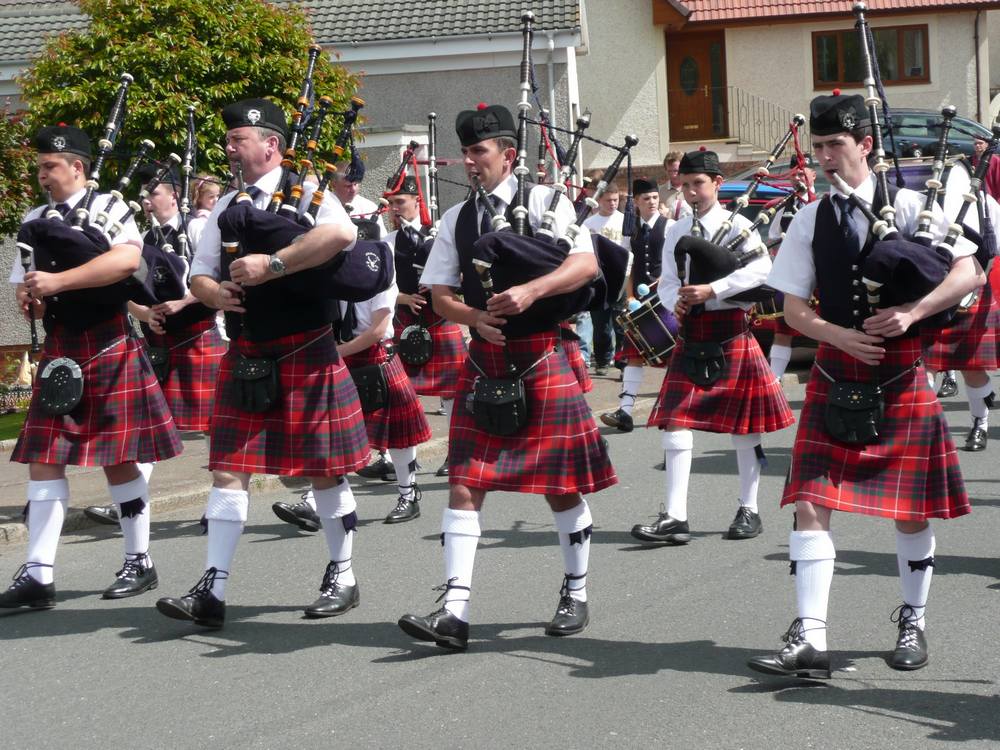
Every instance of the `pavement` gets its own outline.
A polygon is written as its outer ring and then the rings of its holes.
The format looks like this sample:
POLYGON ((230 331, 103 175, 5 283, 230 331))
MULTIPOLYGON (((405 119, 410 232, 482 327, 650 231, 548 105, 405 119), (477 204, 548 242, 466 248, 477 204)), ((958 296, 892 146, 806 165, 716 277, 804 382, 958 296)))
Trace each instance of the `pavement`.
MULTIPOLYGON (((747 657, 775 651, 794 613, 794 579, 788 575, 787 542, 793 514, 778 505, 795 429, 769 434, 759 497, 765 531, 757 539, 735 542, 722 539, 736 509, 737 472, 729 437, 696 432, 690 491, 691 544, 675 547, 639 545, 627 530, 657 514, 664 474, 651 468, 661 455, 659 434, 642 428, 626 435, 603 427, 620 483, 589 498, 595 521, 588 581, 591 625, 577 637, 551 638, 542 633, 556 606, 563 567, 551 513, 539 497, 495 492, 486 502, 473 582, 470 650, 460 654, 410 640, 395 624, 402 614, 432 612, 443 577, 439 514, 447 501, 447 481, 433 476, 437 456, 424 450, 422 515, 408 524, 381 524, 395 500, 395 485, 351 479, 360 506, 354 565, 361 589, 361 605, 340 619, 305 620, 301 609, 314 600, 328 558, 321 534, 304 534, 273 517, 271 502, 297 498, 298 490, 271 483, 255 491, 228 587, 226 628, 213 632, 162 617, 153 606, 159 596, 180 596, 198 579, 204 566, 205 540, 197 523, 208 474, 185 478, 201 487, 194 503, 153 513, 151 551, 161 578, 158 590, 119 602, 99 599, 121 561, 121 536, 114 527, 91 527, 65 533, 57 561, 57 607, 52 611, 0 614, 0 720, 4 748, 116 747, 237 749, 318 747, 381 748, 739 748, 767 750, 923 748, 994 749, 1000 745, 1000 659, 994 649, 1000 589, 997 537, 1000 497, 995 455, 1000 429, 986 453, 959 453, 974 513, 935 525, 938 547, 927 617, 931 664, 916 673, 894 672, 884 662, 897 633, 888 616, 899 601, 893 526, 885 520, 838 513, 833 525, 837 556, 829 620, 833 680, 821 681, 775 679, 747 670, 747 657)), ((944 401, 953 436, 960 441, 969 425, 962 397, 944 401)), ((24 557, 24 544, 0 545, 0 575, 12 574, 24 557)), ((606 378, 590 393, 591 405, 614 404, 618 383, 606 378)), ((638 414, 647 412, 660 374, 648 372, 638 414)), ((802 406, 804 386, 785 381, 786 392, 796 413, 802 406)), ((173 460, 161 467, 155 497, 165 495, 173 460)))

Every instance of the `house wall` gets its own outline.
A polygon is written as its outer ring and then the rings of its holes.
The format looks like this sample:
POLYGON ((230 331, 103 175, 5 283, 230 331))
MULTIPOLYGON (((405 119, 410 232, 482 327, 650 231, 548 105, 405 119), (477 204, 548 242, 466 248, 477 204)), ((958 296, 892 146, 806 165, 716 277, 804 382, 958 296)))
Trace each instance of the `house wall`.
MULTIPOLYGON (((849 19, 798 24, 780 24, 732 29, 726 33, 727 76, 729 84, 783 107, 790 111, 807 113, 809 100, 825 91, 813 88, 811 36, 813 31, 849 28, 853 22, 849 19)), ((886 92, 890 106, 938 109, 946 104, 954 104, 961 115, 975 117, 977 110, 977 94, 975 78, 974 11, 970 13, 895 15, 890 19, 870 18, 872 27, 918 24, 927 24, 931 73, 931 80, 928 84, 888 86, 886 92)), ((862 88, 852 90, 863 94, 862 88)))
MULTIPOLYGON (((30 341, 30 332, 29 325, 18 312, 13 293, 13 286, 6 282, 16 256, 16 250, 13 237, 0 238, 0 272, 4 282, 0 287, 0 346, 27 345, 30 341)), ((39 323, 39 335, 43 334, 39 323)))

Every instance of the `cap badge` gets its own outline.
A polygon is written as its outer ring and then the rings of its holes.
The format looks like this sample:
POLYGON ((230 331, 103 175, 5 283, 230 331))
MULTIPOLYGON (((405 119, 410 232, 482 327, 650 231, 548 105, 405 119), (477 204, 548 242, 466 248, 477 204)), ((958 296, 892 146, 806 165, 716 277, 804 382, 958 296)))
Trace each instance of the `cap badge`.
POLYGON ((259 122, 261 118, 261 114, 260 110, 256 109, 249 109, 246 113, 246 118, 251 124, 255 126, 259 122))
POLYGON ((370 271, 374 273, 378 272, 380 267, 380 260, 378 255, 373 252, 366 252, 366 265, 370 271))
POLYGON ((839 117, 842 127, 846 130, 853 130, 856 126, 856 120, 853 114, 849 112, 841 112, 839 117))
POLYGON ((63 151, 66 147, 66 141, 65 137, 61 136, 56 136, 52 138, 51 143, 53 147, 56 151, 63 151))

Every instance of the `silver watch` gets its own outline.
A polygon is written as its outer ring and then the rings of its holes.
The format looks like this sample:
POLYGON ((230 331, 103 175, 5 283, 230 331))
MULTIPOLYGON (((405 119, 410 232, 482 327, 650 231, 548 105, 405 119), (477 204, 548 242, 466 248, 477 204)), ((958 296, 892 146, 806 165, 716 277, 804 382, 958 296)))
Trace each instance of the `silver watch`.
POLYGON ((279 276, 283 276, 287 270, 286 266, 282 259, 276 255, 272 255, 269 262, 269 269, 272 274, 279 276))

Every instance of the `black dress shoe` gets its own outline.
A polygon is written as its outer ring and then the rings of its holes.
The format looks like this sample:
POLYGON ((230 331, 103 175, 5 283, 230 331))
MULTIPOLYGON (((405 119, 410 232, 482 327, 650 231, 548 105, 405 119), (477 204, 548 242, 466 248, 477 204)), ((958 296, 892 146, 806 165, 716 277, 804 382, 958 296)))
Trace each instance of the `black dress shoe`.
POLYGON ((633 537, 642 541, 663 542, 677 545, 686 544, 691 540, 688 522, 675 519, 665 513, 661 513, 655 523, 648 525, 635 525, 630 532, 633 537))
POLYGON ((158 587, 158 577, 155 568, 152 564, 146 565, 144 561, 146 555, 142 555, 142 559, 126 558, 122 568, 116 574, 116 580, 102 594, 102 599, 119 599, 138 595, 158 587))
POLYGON ((734 540, 750 539, 759 535, 763 531, 762 522, 758 513, 752 511, 748 508, 744 506, 740 506, 734 519, 728 530, 727 539, 734 540))
POLYGON ((394 466, 385 454, 380 454, 378 459, 366 466, 359 469, 356 473, 360 476, 367 479, 379 479, 384 482, 397 481, 397 478, 394 466))
POLYGON ((895 610, 890 619, 898 624, 898 634, 895 649, 889 656, 888 663, 891 668, 898 670, 907 671, 919 669, 927 665, 929 658, 925 634, 915 623, 915 613, 909 605, 903 604, 895 610))
POLYGON ((608 369, 608 365, 596 365, 594 372, 595 376, 601 377, 607 375, 608 369))
POLYGON ((419 501, 421 500, 422 494, 419 487, 415 483, 412 487, 412 492, 409 496, 399 495, 396 506, 391 510, 384 520, 384 524, 390 524, 401 523, 416 519, 420 516, 420 512, 419 501))
POLYGON ((85 508, 83 512, 86 517, 91 520, 98 523, 108 525, 119 525, 119 511, 117 505, 113 504, 102 506, 90 506, 85 508))
POLYGON ((279 519, 297 527, 302 531, 315 532, 321 528, 321 521, 315 510, 305 500, 303 494, 303 500, 298 503, 292 504, 279 501, 272 504, 272 510, 279 519))
POLYGON ((331 561, 327 566, 320 589, 321 594, 319 598, 303 611, 306 618, 326 618, 339 616, 358 606, 360 602, 359 584, 347 585, 339 582, 338 577, 342 571, 341 566, 349 561, 335 562, 331 561))
POLYGON ((43 584, 34 579, 28 572, 28 565, 22 565, 16 572, 8 589, 0 595, 0 608, 11 609, 25 607, 32 609, 50 609, 55 607, 55 588, 53 583, 43 584))
POLYGON ((653 466, 654 470, 659 471, 665 471, 666 467, 665 464, 665 460, 663 460, 653 466))
POLYGON ((398 620, 399 627, 408 635, 418 640, 435 642, 439 647, 457 650, 466 650, 468 646, 469 624, 449 612, 446 608, 442 608, 425 617, 414 615, 405 615, 398 620))
POLYGON ((615 428, 622 432, 630 432, 634 429, 633 417, 620 408, 617 411, 601 414, 600 420, 606 425, 615 428))
POLYGON ((159 599, 156 603, 157 610, 166 616, 174 619, 191 621, 200 626, 217 629, 223 626, 225 618, 225 602, 216 598, 210 591, 216 576, 224 572, 211 567, 187 594, 179 598, 168 597, 159 599))
POLYGON ((772 656, 753 657, 747 661, 748 667, 758 672, 774 675, 820 679, 831 679, 831 673, 828 651, 818 651, 805 640, 801 619, 796 618, 782 638, 787 644, 782 650, 772 656))
POLYGON ((439 468, 435 471, 435 476, 440 477, 445 477, 449 476, 449 462, 447 454, 445 459, 439 468))
POLYGON ((577 600, 570 595, 569 582, 575 576, 566 576, 560 593, 560 597, 555 615, 545 628, 545 634, 551 636, 569 636, 583 631, 589 623, 589 614, 587 602, 577 600))
POLYGON ((986 449, 988 441, 987 431, 981 427, 982 422, 981 418, 976 417, 973 421, 973 426, 966 438, 963 450, 971 452, 978 452, 986 449))
POLYGON ((956 379, 946 372, 943 378, 942 383, 936 394, 938 398, 952 397, 958 393, 958 385, 956 379))

